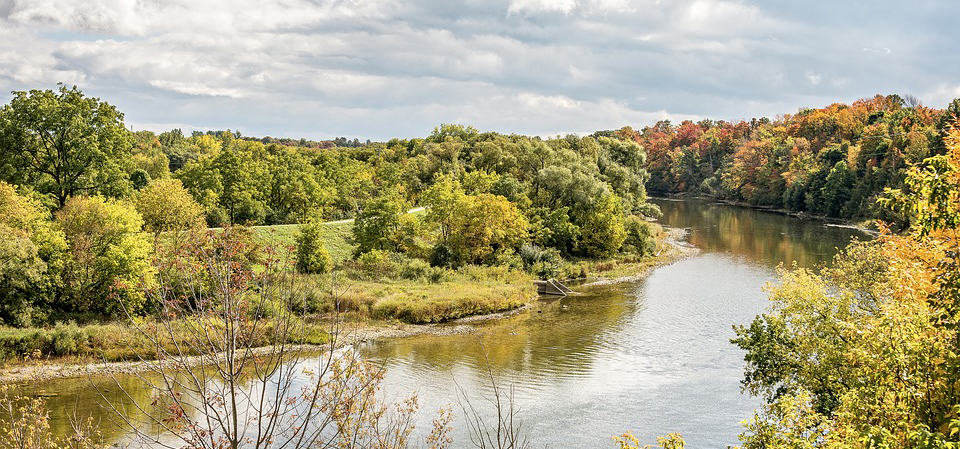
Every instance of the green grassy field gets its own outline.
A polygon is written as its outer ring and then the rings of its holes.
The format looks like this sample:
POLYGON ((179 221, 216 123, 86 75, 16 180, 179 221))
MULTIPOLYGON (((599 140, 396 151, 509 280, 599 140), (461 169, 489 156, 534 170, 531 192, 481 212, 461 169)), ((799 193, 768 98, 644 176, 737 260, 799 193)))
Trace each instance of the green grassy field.
MULTIPOLYGON (((340 264, 351 258, 355 247, 351 242, 353 222, 336 222, 332 223, 325 223, 323 227, 325 233, 324 238, 325 246, 335 264, 340 264)), ((279 248, 293 248, 295 244, 295 238, 301 225, 296 223, 288 225, 260 226, 253 228, 254 234, 262 243, 279 248)))

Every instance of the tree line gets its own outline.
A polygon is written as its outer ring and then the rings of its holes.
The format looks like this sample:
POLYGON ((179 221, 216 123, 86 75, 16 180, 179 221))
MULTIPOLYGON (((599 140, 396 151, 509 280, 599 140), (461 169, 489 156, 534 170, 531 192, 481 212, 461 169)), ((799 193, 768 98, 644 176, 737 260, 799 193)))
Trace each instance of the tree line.
POLYGON ((908 101, 897 95, 877 96, 849 104, 836 103, 822 108, 804 108, 793 114, 735 122, 704 120, 698 122, 686 121, 676 125, 667 121, 626 133, 628 137, 642 145, 648 154, 650 178, 647 188, 653 192, 703 194, 750 204, 830 217, 851 219, 880 218, 894 222, 906 220, 876 206, 876 200, 886 187, 902 188, 908 166, 945 152, 944 138, 949 120, 960 111, 960 100, 954 100, 945 111, 926 107, 907 95, 908 101))
MULTIPOLYGON (((0 317, 4 323, 25 326, 75 314, 115 315, 118 294, 135 304, 137 284, 151 281, 150 260, 164 243, 201 223, 207 227, 317 223, 331 219, 356 218, 353 235, 358 256, 418 258, 440 267, 457 267, 470 264, 501 265, 552 275, 563 258, 601 258, 626 252, 641 255, 653 252, 655 229, 644 219, 658 213, 647 201, 645 185, 648 179, 643 148, 635 142, 614 136, 569 136, 547 139, 480 131, 464 125, 441 125, 428 137, 365 144, 343 140, 340 147, 294 146, 241 136, 231 131, 184 134, 178 130, 159 133, 126 130, 121 112, 107 102, 85 96, 79 89, 61 86, 56 90, 19 91, 0 111, 0 175, 4 196, 4 225, 16 231, 3 234, 5 252, 34 265, 16 262, 4 266, 1 287, 11 299, 0 317), (416 204, 427 208, 422 218, 409 217, 405 212, 416 204)), ((323 255, 300 253, 304 272, 330 269, 323 255)), ((324 251, 309 237, 318 235, 305 226, 298 238, 303 247, 324 251)), ((143 303, 137 312, 148 313, 151 305, 143 303)))

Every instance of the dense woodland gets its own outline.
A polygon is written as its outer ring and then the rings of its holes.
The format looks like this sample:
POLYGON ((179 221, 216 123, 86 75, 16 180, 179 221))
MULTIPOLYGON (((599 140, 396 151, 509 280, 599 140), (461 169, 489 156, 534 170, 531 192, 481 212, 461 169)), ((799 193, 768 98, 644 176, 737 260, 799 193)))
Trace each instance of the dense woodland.
MULTIPOLYGON (((151 281, 150 259, 159 246, 189 229, 202 217, 206 226, 316 223, 331 219, 356 218, 353 233, 357 259, 422 260, 442 269, 476 265, 515 267, 546 276, 553 275, 563 258, 604 258, 627 252, 641 256, 654 250, 654 228, 644 219, 658 212, 646 202, 645 153, 637 143, 615 137, 568 137, 549 139, 481 132, 466 126, 442 125, 426 138, 365 144, 343 140, 345 146, 328 148, 303 141, 243 138, 231 131, 185 134, 178 130, 161 133, 126 131, 122 114, 106 102, 84 96, 78 89, 62 87, 57 91, 16 92, 11 103, 0 110, 0 177, 3 181, 4 221, 4 251, 25 262, 6 265, 1 288, 9 299, 0 314, 5 323, 24 326, 80 314, 117 315, 116 303, 103 298, 126 298, 147 314, 151 305, 138 303, 138 281, 151 281), (427 207, 421 218, 405 213, 413 206, 427 207)), ((301 253, 299 267, 305 271, 329 271, 326 255, 301 253)), ((312 244, 309 225, 298 238, 300 246, 323 252, 323 245, 312 244)))
MULTIPOLYGON (((199 250, 189 237, 197 232, 251 241, 251 231, 233 225, 297 225, 295 267, 302 273, 325 273, 334 268, 319 223, 351 217, 352 260, 336 262, 338 269, 377 266, 376 276, 406 276, 418 283, 436 282, 447 273, 484 273, 488 269, 555 276, 564 261, 648 255, 656 249, 655 207, 647 203, 647 192, 704 194, 755 205, 831 217, 885 219, 878 241, 850 245, 827 270, 783 269, 779 286, 772 287, 773 310, 738 330, 734 343, 747 351, 744 387, 767 401, 742 438, 747 447, 954 447, 960 434, 960 269, 957 228, 960 212, 960 99, 943 111, 925 107, 910 97, 883 96, 767 119, 738 122, 661 122, 637 132, 630 128, 549 139, 484 132, 461 125, 441 125, 425 138, 371 143, 341 139, 334 143, 246 137, 231 131, 200 133, 127 131, 121 113, 107 103, 62 86, 58 91, 17 92, 0 113, 0 321, 9 326, 43 326, 66 318, 117 317, 123 312, 149 316, 158 310, 143 289, 169 274, 156 261, 179 249, 199 250)), ((247 268, 262 262, 264 255, 244 252, 247 268)))
POLYGON ((648 155, 647 169, 651 176, 647 186, 650 192, 703 194, 749 204, 831 217, 854 219, 881 218, 890 221, 903 220, 878 207, 876 200, 886 187, 901 187, 908 166, 945 152, 944 137, 950 120, 960 112, 960 102, 953 101, 946 111, 925 107, 914 97, 878 96, 847 104, 836 103, 819 109, 805 109, 773 119, 759 118, 735 123, 707 120, 697 122, 685 121, 678 125, 662 121, 639 132, 626 132, 626 136, 639 143, 648 155))

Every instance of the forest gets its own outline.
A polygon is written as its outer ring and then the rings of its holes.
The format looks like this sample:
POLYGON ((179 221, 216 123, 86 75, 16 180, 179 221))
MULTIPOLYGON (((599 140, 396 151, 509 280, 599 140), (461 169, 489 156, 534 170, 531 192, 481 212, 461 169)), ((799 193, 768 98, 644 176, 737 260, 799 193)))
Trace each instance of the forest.
POLYGON ((879 95, 848 104, 836 103, 819 109, 801 108, 797 113, 733 123, 709 120, 685 121, 678 125, 663 121, 624 136, 640 144, 648 155, 650 179, 646 189, 659 194, 680 193, 711 196, 754 206, 767 207, 819 216, 849 219, 879 219, 900 224, 905 218, 880 207, 876 200, 887 187, 902 187, 908 166, 945 153, 944 137, 950 123, 960 112, 960 102, 955 100, 944 110, 925 107, 913 96, 879 95))
POLYGON ((154 305, 141 303, 142 283, 150 284, 157 273, 151 259, 190 229, 267 225, 305 224, 279 246, 297 242, 301 251, 296 264, 303 273, 330 271, 333 263, 318 226, 326 220, 355 219, 349 233, 350 260, 363 271, 435 280, 469 267, 501 267, 546 277, 556 276, 565 260, 600 259, 619 255, 648 256, 654 251, 656 227, 645 220, 658 212, 646 202, 646 158, 642 147, 634 141, 604 136, 541 138, 480 132, 468 126, 441 125, 427 138, 332 147, 302 140, 252 139, 229 130, 185 135, 179 130, 160 133, 126 131, 122 113, 106 102, 84 96, 78 89, 61 86, 59 90, 20 92, 0 112, 5 223, 4 251, 20 261, 5 265, 2 288, 8 298, 0 317, 7 325, 26 326, 119 315, 116 299, 132 301, 138 313, 148 314, 154 305), (414 206, 426 207, 422 216, 405 213, 414 206))
MULTIPOLYGON (((235 131, 128 131, 123 114, 107 102, 62 85, 58 89, 17 92, 0 111, 0 291, 0 352, 5 361, 31 354, 74 355, 100 349, 115 319, 163 320, 167 311, 155 292, 172 287, 216 291, 214 272, 185 277, 183 267, 202 267, 204 254, 230 254, 230 267, 253 279, 282 258, 307 286, 305 294, 274 299, 245 318, 253 320, 341 312, 357 317, 423 323, 516 308, 532 300, 532 279, 587 277, 617 265, 650 264, 662 246, 657 207, 648 202, 648 193, 697 195, 805 215, 854 221, 877 220, 881 238, 848 246, 827 270, 782 267, 779 284, 770 288, 773 310, 736 329, 734 343, 746 351, 745 389, 766 401, 741 438, 747 447, 904 446, 953 447, 960 434, 960 333, 960 281, 956 229, 960 221, 960 99, 941 110, 923 106, 913 98, 890 95, 734 123, 708 120, 599 131, 588 136, 535 137, 484 132, 465 125, 442 124, 427 137, 376 142, 340 139, 323 143, 293 138, 249 137, 235 131), (331 293, 335 274, 361 287, 348 296, 331 293)), ((262 292, 252 282, 236 288, 247 293, 262 292)), ((114 359, 132 358, 120 350, 114 359)))

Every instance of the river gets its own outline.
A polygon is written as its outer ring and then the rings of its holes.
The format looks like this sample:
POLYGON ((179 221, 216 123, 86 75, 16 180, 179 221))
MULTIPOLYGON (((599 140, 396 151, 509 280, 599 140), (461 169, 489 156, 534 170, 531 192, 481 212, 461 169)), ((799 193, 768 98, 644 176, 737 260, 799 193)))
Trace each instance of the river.
POLYGON ((861 232, 773 213, 694 200, 679 201, 657 200, 663 212, 662 224, 689 229, 688 242, 704 250, 700 254, 654 270, 645 280, 631 284, 576 289, 580 294, 557 300, 542 300, 532 312, 489 324, 478 335, 428 336, 377 342, 362 348, 367 357, 382 362, 387 369, 386 390, 397 392, 418 392, 426 413, 449 404, 458 411, 457 385, 466 391, 472 402, 487 405, 481 398, 492 398, 489 370, 502 386, 512 386, 523 428, 535 447, 612 447, 611 437, 630 430, 649 444, 668 432, 680 432, 692 448, 719 447, 737 443, 742 421, 750 417, 760 401, 740 392, 744 353, 730 343, 734 324, 747 324, 768 305, 762 286, 775 279, 778 264, 812 267, 826 262, 853 237, 867 238, 861 232))
MULTIPOLYGON (((438 408, 454 408, 454 447, 470 446, 467 428, 462 419, 459 390, 486 416, 491 417, 492 380, 512 392, 522 430, 534 447, 614 447, 611 437, 630 430, 647 444, 669 432, 682 433, 690 447, 723 447, 737 442, 741 421, 750 417, 760 401, 739 392, 743 366, 742 351, 729 343, 733 324, 747 324, 768 305, 762 286, 775 279, 778 264, 813 267, 826 262, 853 237, 867 238, 858 231, 771 213, 695 200, 678 201, 656 200, 663 211, 662 224, 688 229, 688 242, 702 249, 702 253, 654 270, 642 282, 575 288, 578 293, 562 299, 542 299, 528 311, 508 318, 480 324, 476 333, 450 336, 424 336, 369 342, 356 348, 366 357, 386 367, 383 390, 388 399, 400 399, 416 392, 423 408, 417 418, 418 432, 427 432, 438 408)), ((30 391, 54 391, 60 395, 49 399, 53 427, 66 429, 71 413, 96 410, 94 396, 86 380, 62 380, 31 387, 30 391)), ((136 379, 127 378, 128 389, 136 389, 136 379)))

